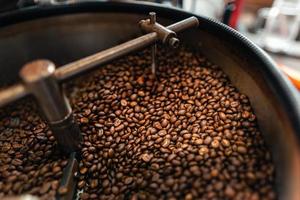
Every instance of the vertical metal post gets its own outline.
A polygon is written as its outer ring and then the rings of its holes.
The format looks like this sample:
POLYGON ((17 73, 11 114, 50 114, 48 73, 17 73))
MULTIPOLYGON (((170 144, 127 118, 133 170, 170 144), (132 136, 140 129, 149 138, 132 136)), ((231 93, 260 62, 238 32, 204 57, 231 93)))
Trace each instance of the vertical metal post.
MULTIPOLYGON (((151 68, 152 74, 156 80, 156 55, 157 47, 156 42, 152 45, 151 50, 151 68)), ((153 24, 153 26, 156 22, 156 14, 155 12, 151 12, 149 13, 150 17, 150 24, 153 24)))
POLYGON ((59 145, 65 153, 69 153, 78 150, 80 142, 82 138, 79 128, 74 119, 71 107, 66 97, 59 86, 57 81, 54 75, 55 69, 55 65, 51 62, 47 60, 39 60, 28 63, 20 70, 20 75, 27 89, 34 95, 38 102, 42 111, 48 122, 50 128, 59 145))

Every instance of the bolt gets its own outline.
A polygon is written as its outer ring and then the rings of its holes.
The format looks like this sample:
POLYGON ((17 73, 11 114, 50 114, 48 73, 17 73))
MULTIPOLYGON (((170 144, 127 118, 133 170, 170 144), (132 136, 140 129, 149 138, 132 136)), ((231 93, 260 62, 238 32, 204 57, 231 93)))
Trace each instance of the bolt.
POLYGON ((174 48, 178 48, 180 43, 179 39, 174 37, 173 37, 169 39, 169 45, 174 48))
POLYGON ((150 22, 151 24, 155 24, 156 22, 156 13, 154 12, 150 12, 149 14, 150 18, 150 22))

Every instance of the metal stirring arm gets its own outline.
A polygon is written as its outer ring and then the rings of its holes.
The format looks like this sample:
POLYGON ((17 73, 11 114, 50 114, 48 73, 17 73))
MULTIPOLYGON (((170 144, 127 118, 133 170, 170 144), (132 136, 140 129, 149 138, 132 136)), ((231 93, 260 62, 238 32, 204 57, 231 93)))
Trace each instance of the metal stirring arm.
MULTIPOLYGON (((70 63, 62 66, 55 70, 54 75, 59 82, 67 80, 81 74, 82 73, 91 70, 97 66, 107 63, 128 54, 132 52, 146 47, 150 45, 159 40, 159 34, 156 32, 152 32, 137 38, 113 47, 84 58, 70 63)), ((24 97, 30 94, 29 90, 28 90, 23 83, 19 83, 14 85, 0 91, 0 108, 8 104, 24 97)), ((180 32, 186 29, 198 26, 199 22, 196 17, 191 17, 166 27, 175 32, 180 32)))
MULTIPOLYGON (((145 35, 92 55, 60 67, 57 70, 52 62, 44 60, 39 60, 26 64, 21 70, 20 75, 24 82, 9 87, 0 91, 0 107, 4 106, 12 102, 22 98, 30 94, 34 95, 37 100, 51 128, 58 143, 62 148, 63 151, 67 153, 74 151, 78 147, 81 137, 79 129, 73 118, 73 114, 68 101, 59 86, 59 82, 61 82, 79 75, 85 72, 93 69, 102 64, 107 63, 135 51, 146 47, 158 41, 176 47, 179 41, 176 37, 176 33, 192 27, 197 27, 199 23, 197 17, 191 17, 166 27, 162 26, 152 19, 152 23, 150 23, 150 19, 141 21, 140 24, 141 28, 149 34, 145 35)), ((155 63, 155 53, 153 59, 155 63)))

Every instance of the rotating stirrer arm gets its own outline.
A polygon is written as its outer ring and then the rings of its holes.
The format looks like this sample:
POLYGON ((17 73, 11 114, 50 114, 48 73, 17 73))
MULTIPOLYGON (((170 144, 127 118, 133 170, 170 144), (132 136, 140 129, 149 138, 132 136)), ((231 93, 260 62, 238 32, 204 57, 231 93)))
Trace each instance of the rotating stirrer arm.
POLYGON ((179 43, 175 33, 193 27, 197 27, 199 23, 197 17, 191 17, 166 27, 163 26, 156 22, 156 15, 152 12, 149 19, 140 21, 139 25, 143 31, 147 32, 147 34, 129 41, 68 64, 56 69, 54 64, 50 61, 46 60, 36 60, 25 65, 20 72, 20 76, 23 82, 9 87, 0 91, 0 107, 22 98, 30 94, 34 96, 37 100, 41 110, 46 118, 47 122, 63 152, 69 153, 77 150, 82 139, 79 128, 74 119, 72 110, 66 97, 60 87, 59 83, 77 76, 98 66, 109 62, 135 51, 154 44, 152 63, 152 70, 155 74, 155 53, 156 49, 155 42, 160 41, 164 44, 168 44, 176 48, 179 43))

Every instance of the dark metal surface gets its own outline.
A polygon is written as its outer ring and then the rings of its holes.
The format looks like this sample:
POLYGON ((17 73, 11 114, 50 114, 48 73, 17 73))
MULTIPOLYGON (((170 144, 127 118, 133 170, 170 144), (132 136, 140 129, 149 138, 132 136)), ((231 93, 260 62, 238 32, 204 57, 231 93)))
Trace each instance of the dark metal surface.
MULTIPOLYGON (((2 27, 0 31, 0 50, 4 49, 7 51, 0 51, 0 71, 7 76, 0 80, 4 82, 8 79, 13 80, 21 64, 36 58, 46 57, 61 65, 135 37, 140 34, 135 22, 144 18, 151 10, 159 14, 161 24, 168 24, 191 16, 192 14, 173 9, 151 5, 142 5, 134 3, 130 4, 110 2, 102 3, 90 2, 82 4, 67 6, 58 6, 54 8, 40 8, 36 9, 30 8, 20 11, 7 14, 0 17, 0 23, 2 27), (46 42, 48 49, 42 48, 46 42), (4 66, 10 66, 9 70, 4 66), (22 52, 17 50, 22 48, 22 52), (27 21, 34 19, 40 20, 27 21)), ((206 18, 199 16, 200 25, 197 30, 190 31, 178 36, 182 42, 200 50, 227 73, 235 86, 249 97, 259 122, 260 128, 272 150, 273 156, 276 163, 277 177, 277 187, 280 194, 279 199, 297 199, 300 195, 300 156, 299 152, 300 130, 300 111, 299 96, 296 90, 277 68, 272 60, 259 48, 240 34, 227 26, 206 18)))
POLYGON ((63 172, 63 176, 61 181, 59 190, 61 191, 64 190, 67 192, 61 194, 57 194, 57 200, 71 200, 75 198, 76 188, 77 179, 76 178, 76 173, 78 173, 79 167, 78 162, 76 157, 76 153, 72 153, 69 158, 68 161, 68 163, 66 167, 63 172))
POLYGON ((66 154, 79 150, 80 144, 82 140, 82 136, 78 125, 74 118, 73 114, 71 111, 64 119, 58 122, 49 122, 49 126, 52 131, 54 136, 58 142, 59 145, 62 152, 66 154))

